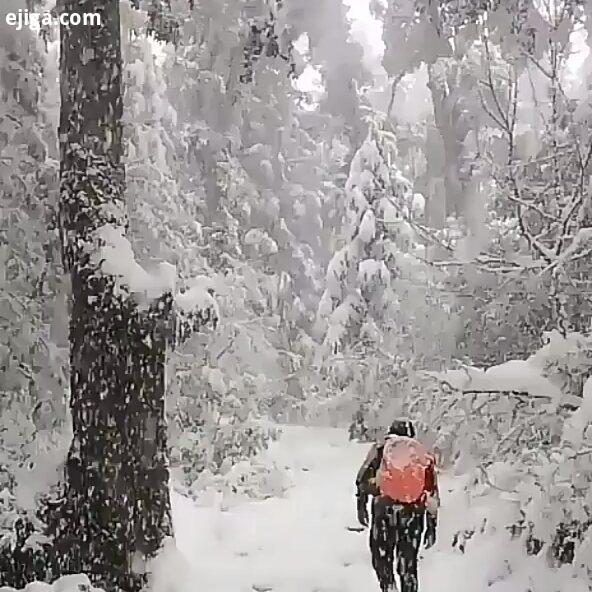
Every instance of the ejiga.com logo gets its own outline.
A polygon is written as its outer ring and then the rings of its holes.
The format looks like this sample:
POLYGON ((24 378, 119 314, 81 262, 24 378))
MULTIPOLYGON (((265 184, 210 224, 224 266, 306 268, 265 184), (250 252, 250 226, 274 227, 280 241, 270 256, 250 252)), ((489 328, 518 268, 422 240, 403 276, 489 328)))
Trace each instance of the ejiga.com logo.
POLYGON ((58 23, 64 26, 101 26, 101 15, 97 13, 63 13, 57 14, 32 12, 27 9, 20 9, 16 12, 11 12, 6 14, 6 24, 13 26, 19 31, 26 27, 37 32, 42 27, 49 26, 58 23))

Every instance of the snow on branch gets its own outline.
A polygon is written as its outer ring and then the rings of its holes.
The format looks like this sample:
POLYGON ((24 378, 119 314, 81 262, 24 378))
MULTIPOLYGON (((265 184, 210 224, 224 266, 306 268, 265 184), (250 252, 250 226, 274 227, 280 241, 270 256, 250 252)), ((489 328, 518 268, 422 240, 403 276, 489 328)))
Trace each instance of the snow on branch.
POLYGON ((359 321, 361 311, 363 308, 363 303, 358 294, 354 292, 346 297, 343 302, 336 306, 329 316, 327 325, 327 329, 323 345, 333 351, 335 347, 346 335, 349 327, 353 324, 359 321))
POLYGON ((526 360, 512 360, 485 370, 473 367, 468 367, 458 370, 450 370, 443 372, 430 372, 426 374, 452 389, 467 394, 496 394, 507 393, 519 396, 527 395, 534 399, 544 399, 550 401, 559 400, 563 396, 561 390, 542 374, 538 368, 526 360))
MULTIPOLYGON (((94 587, 86 574, 74 574, 64 575, 57 579, 51 584, 36 580, 27 584, 22 590, 26 590, 29 592, 37 591, 38 592, 103 592, 103 589, 94 587)), ((0 588, 5 592, 17 592, 16 589, 9 587, 0 588)))
POLYGON ((209 326, 215 328, 220 317, 219 310, 209 278, 203 276, 199 276, 190 281, 191 288, 177 294, 174 298, 175 322, 175 342, 178 346, 191 337, 191 335, 209 326))
POLYGON ((365 286, 373 281, 380 281, 382 284, 387 285, 390 275, 389 271, 384 261, 378 261, 374 259, 367 259, 360 262, 358 269, 358 282, 361 286, 365 286))
POLYGON ((125 230, 119 226, 108 224, 96 230, 94 234, 94 247, 91 260, 103 273, 114 277, 117 287, 137 296, 142 296, 149 300, 156 300, 165 294, 174 292, 176 271, 175 266, 165 262, 159 263, 155 271, 151 273, 147 271, 137 262, 130 242, 125 236, 125 230))
POLYGON ((592 228, 580 228, 577 232, 571 244, 550 264, 541 271, 540 276, 552 270, 569 262, 589 256, 592 252, 592 228))
POLYGON ((359 239, 365 244, 369 243, 375 238, 376 234, 376 223, 374 214, 371 209, 367 209, 364 214, 359 228, 358 235, 359 239))
MULTIPOLYGON (((122 226, 106 225, 97 230, 94 235, 95 242, 91 260, 103 273, 113 277, 117 288, 132 295, 142 305, 168 298, 175 294, 176 276, 176 266, 161 261, 153 272, 149 272, 136 261, 130 241, 126 238, 122 226)), ((189 338, 191 334, 208 326, 216 327, 219 317, 219 312, 208 278, 198 277, 191 280, 189 289, 177 293, 173 298, 175 343, 180 343, 189 338)))
POLYGON ((341 299, 349 271, 356 265, 357 259, 357 252, 355 244, 349 244, 336 252, 331 259, 328 265, 326 277, 326 291, 331 298, 341 299))

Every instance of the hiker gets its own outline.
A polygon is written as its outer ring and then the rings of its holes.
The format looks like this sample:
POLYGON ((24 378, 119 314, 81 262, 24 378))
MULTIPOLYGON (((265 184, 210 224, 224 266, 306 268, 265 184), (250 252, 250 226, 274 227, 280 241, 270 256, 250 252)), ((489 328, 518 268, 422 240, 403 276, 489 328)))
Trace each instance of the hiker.
POLYGON ((435 544, 439 497, 434 458, 415 438, 415 430, 411 421, 396 420, 390 427, 385 438, 373 446, 361 467, 356 478, 358 520, 363 527, 368 526, 368 497, 372 496, 372 522, 370 530, 370 546, 372 561, 382 592, 395 592, 394 556, 396 553, 396 570, 400 580, 400 592, 418 592, 418 555, 422 541, 426 550, 435 544))

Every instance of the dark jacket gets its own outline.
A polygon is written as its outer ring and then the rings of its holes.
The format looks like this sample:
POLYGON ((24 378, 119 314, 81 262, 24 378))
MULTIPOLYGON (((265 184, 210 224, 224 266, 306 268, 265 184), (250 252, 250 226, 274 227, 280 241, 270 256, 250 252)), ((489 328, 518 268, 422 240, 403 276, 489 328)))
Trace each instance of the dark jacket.
POLYGON ((356 477, 356 489, 358 497, 363 496, 367 497, 369 495, 376 496, 380 495, 375 479, 382 460, 382 456, 384 447, 384 443, 375 443, 370 449, 359 470, 356 477))

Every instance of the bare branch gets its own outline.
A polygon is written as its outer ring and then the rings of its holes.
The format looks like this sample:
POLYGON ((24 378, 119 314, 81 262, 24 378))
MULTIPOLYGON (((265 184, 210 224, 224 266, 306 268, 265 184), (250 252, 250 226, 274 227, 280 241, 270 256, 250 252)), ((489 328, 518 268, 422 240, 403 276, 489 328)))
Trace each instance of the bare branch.
POLYGON ((478 89, 481 105, 483 109, 490 118, 504 131, 506 131, 507 127, 501 119, 499 119, 487 105, 485 98, 483 94, 480 89, 478 89))
POLYGON ((505 113, 499 101, 493 79, 491 64, 491 55, 489 47, 489 43, 486 34, 481 38, 483 39, 485 51, 487 59, 487 77, 488 81, 487 85, 491 92, 494 103, 498 111, 500 119, 504 122, 507 133, 510 134, 510 127, 507 113, 505 113))
POLYGON ((541 207, 533 203, 524 200, 512 194, 508 195, 509 200, 526 208, 535 211, 544 218, 553 222, 561 222, 561 219, 541 209, 541 207))
POLYGON ((590 241, 592 238, 592 228, 588 227, 579 229, 571 244, 553 261, 545 268, 540 273, 541 276, 550 271, 552 271, 556 268, 564 265, 568 262, 574 260, 579 259, 586 256, 592 252, 592 246, 586 248, 585 251, 578 253, 580 249, 584 248, 584 242, 590 241))
POLYGON ((392 111, 397 88, 400 82, 404 76, 404 72, 395 77, 391 85, 391 95, 387 111, 387 115, 390 117, 392 115, 392 111))

